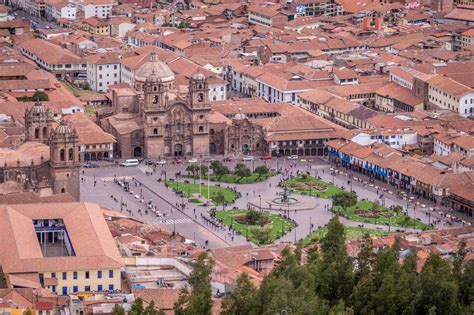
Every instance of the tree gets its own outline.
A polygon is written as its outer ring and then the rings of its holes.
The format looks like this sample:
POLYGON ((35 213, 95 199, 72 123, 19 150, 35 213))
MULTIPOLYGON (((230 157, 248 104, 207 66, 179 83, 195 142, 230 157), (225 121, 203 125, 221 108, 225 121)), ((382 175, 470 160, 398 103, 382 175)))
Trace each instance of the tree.
POLYGON ((317 265, 315 278, 316 280, 316 289, 319 294, 319 296, 329 301, 330 305, 336 305, 340 299, 346 300, 350 296, 353 285, 353 265, 347 255, 345 241, 345 231, 344 227, 339 221, 338 217, 334 216, 328 223, 328 231, 321 241, 322 261, 317 265))
POLYGON ((247 315, 257 314, 258 306, 257 294, 257 290, 251 282, 249 277, 247 273, 242 273, 239 277, 236 282, 235 288, 231 295, 224 299, 222 306, 222 315, 232 315, 249 314, 247 315))
POLYGON ((206 315, 211 314, 212 303, 211 274, 214 263, 208 256, 206 252, 202 252, 198 257, 195 266, 188 279, 189 284, 192 288, 191 293, 185 286, 181 291, 178 299, 173 308, 176 315, 206 315))
POLYGON ((199 170, 199 166, 193 164, 186 166, 186 171, 188 172, 188 176, 192 174, 192 176, 195 184, 196 178, 196 172, 200 171, 199 170))
POLYGON ((123 307, 121 305, 117 304, 116 304, 113 309, 112 312, 113 315, 125 315, 125 311, 123 307))
POLYGON ((84 84, 82 88, 84 89, 82 90, 91 90, 91 87, 89 83, 87 82, 85 83, 84 84))
POLYGON ((235 167, 234 172, 238 177, 239 175, 239 182, 243 177, 247 177, 251 176, 251 171, 248 167, 241 163, 237 163, 235 167))
POLYGON ((259 179, 260 179, 262 175, 263 176, 267 175, 269 172, 269 170, 267 166, 266 165, 262 165, 255 168, 254 173, 257 173, 259 175, 258 178, 259 179))
POLYGON ((218 207, 219 204, 222 204, 224 210, 225 196, 222 190, 218 190, 216 194, 213 199, 218 207))
POLYGON ((23 315, 33 315, 36 313, 34 312, 30 309, 28 308, 27 307, 23 313, 23 315))
POLYGON ((397 205, 393 208, 393 212, 397 215, 395 216, 398 216, 402 213, 403 209, 403 207, 399 205, 397 205))
POLYGON ((137 298, 132 305, 130 310, 129 315, 142 315, 144 311, 143 302, 144 301, 140 298, 137 298))
POLYGON ((161 315, 165 313, 161 310, 156 310, 154 305, 154 301, 151 301, 150 303, 145 309, 143 313, 143 315, 161 315))
POLYGON ((33 94, 32 99, 34 101, 49 101, 49 97, 48 96, 45 92, 41 91, 38 91, 33 94))
POLYGON ((219 179, 224 175, 229 174, 230 172, 227 166, 223 165, 222 162, 216 160, 211 163, 210 167, 213 172, 217 177, 219 179))
POLYGON ((354 206, 357 202, 357 197, 355 194, 348 192, 343 191, 336 194, 332 197, 334 207, 335 206, 340 206, 345 212, 349 207, 354 206))
POLYGON ((198 170, 200 172, 201 176, 206 176, 207 172, 208 174, 209 169, 207 165, 201 165, 198 170))

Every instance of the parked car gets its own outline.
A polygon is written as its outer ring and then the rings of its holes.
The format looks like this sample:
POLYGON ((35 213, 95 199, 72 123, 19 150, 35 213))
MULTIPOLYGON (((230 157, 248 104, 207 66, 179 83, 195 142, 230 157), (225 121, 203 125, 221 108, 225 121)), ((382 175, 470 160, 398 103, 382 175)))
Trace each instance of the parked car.
POLYGON ((223 160, 223 162, 231 162, 234 160, 230 157, 225 157, 223 160))
POLYGON ((192 158, 188 160, 188 163, 197 163, 198 161, 198 159, 196 158, 192 158))
POLYGON ((182 164, 183 162, 184 161, 178 158, 176 158, 173 162, 173 164, 182 164))
POLYGON ((254 159, 254 157, 249 155, 245 155, 244 157, 243 155, 242 161, 253 161, 254 159))
POLYGON ((297 160, 298 159, 298 155, 291 155, 286 159, 291 160, 297 160))
POLYGON ((98 162, 92 161, 88 161, 82 166, 85 168, 95 168, 99 167, 97 163, 98 162))
POLYGON ((163 159, 161 160, 160 160, 156 163, 159 165, 164 165, 168 162, 167 161, 163 159))
POLYGON ((272 158, 272 156, 267 154, 268 155, 265 155, 261 156, 261 160, 271 160, 272 158))

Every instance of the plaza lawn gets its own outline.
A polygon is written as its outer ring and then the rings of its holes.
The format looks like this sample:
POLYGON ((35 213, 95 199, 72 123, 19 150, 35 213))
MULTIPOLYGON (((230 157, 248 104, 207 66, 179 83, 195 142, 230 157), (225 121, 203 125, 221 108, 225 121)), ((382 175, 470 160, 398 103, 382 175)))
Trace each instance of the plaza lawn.
POLYGON ((322 198, 328 199, 344 190, 331 184, 325 182, 314 177, 309 175, 305 176, 300 175, 288 180, 283 183, 294 193, 303 195, 316 196, 322 198))
MULTIPOLYGON (((210 198, 209 198, 208 193, 208 188, 206 184, 202 184, 201 191, 203 197, 207 199, 210 199, 216 204, 215 198, 218 192, 218 191, 222 191, 224 196, 225 202, 229 203, 233 202, 236 198, 236 194, 230 190, 226 188, 211 186, 209 190, 210 194, 210 198)), ((192 194, 199 194, 200 190, 199 188, 199 184, 186 183, 173 181, 167 181, 166 183, 167 187, 176 191, 182 192, 188 199, 194 195, 192 194)))
MULTIPOLYGON (((395 233, 394 231, 390 232, 385 230, 379 230, 366 228, 354 227, 345 227, 346 235, 346 240, 360 238, 364 237, 364 235, 368 233, 371 236, 385 236, 391 233, 395 233)), ((303 244, 306 245, 313 243, 319 242, 326 235, 327 231, 327 227, 323 227, 315 231, 309 235, 303 240, 303 244)))
MULTIPOLYGON (((261 245, 265 244, 272 243, 279 237, 286 234, 289 230, 295 227, 295 224, 291 221, 277 215, 267 213, 262 214, 271 220, 271 221, 263 227, 269 230, 268 238, 268 242, 264 243, 260 243, 254 234, 254 229, 261 227, 258 225, 248 225, 248 237, 254 244, 261 245)), ((247 225, 240 223, 235 220, 235 217, 247 214, 247 210, 231 210, 229 211, 220 211, 216 212, 216 217, 223 220, 224 224, 228 226, 232 225, 233 229, 240 232, 243 237, 247 236, 247 225)))
POLYGON ((421 222, 422 221, 415 220, 402 214, 398 215, 388 208, 384 208, 384 210, 378 214, 376 218, 363 216, 362 213, 365 212, 369 215, 373 214, 372 208, 374 203, 370 201, 360 201, 354 206, 348 208, 344 211, 340 206, 334 206, 334 212, 352 221, 376 224, 383 225, 381 224, 387 225, 408 228, 414 228, 424 230, 428 230, 432 228, 428 225, 421 222), (356 213, 358 209, 361 213, 356 213), (384 216, 383 214, 387 214, 389 216, 384 216))
MULTIPOLYGON (((241 177, 234 174, 230 174, 222 175, 219 179, 215 174, 210 174, 209 178, 211 182, 212 181, 227 183, 236 184, 250 184, 264 181, 271 177, 276 175, 276 172, 269 172, 268 174, 260 176, 258 173, 253 173, 249 176, 245 177, 241 177)), ((192 180, 199 181, 199 176, 194 176, 194 179, 192 175, 188 177, 192 180)), ((201 178, 202 181, 207 181, 208 178, 207 175, 201 178)))

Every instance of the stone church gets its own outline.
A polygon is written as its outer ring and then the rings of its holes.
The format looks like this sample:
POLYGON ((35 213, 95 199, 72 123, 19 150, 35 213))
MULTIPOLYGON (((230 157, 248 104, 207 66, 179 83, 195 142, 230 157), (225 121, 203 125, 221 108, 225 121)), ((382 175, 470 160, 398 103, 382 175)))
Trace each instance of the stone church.
POLYGON ((66 121, 62 121, 59 126, 53 129, 55 122, 52 112, 41 103, 37 102, 30 109, 26 110, 24 118, 25 122, 25 131, 21 140, 9 148, 0 148, 0 193, 5 194, 21 192, 34 192, 41 196, 48 196, 61 193, 69 193, 76 201, 80 200, 80 176, 79 143, 76 131, 70 127, 66 121))
POLYGON ((208 83, 206 77, 198 71, 190 78, 188 86, 175 85, 175 76, 171 69, 164 63, 159 61, 156 54, 152 53, 150 57, 150 61, 142 65, 135 73, 135 88, 112 89, 113 115, 102 119, 100 123, 105 130, 117 138, 116 157, 126 158, 133 157, 143 157, 157 159, 164 157, 197 156, 204 156, 212 154, 223 154, 247 152, 263 152, 263 134, 260 126, 247 119, 244 114, 237 114, 232 120, 212 110, 208 97, 209 93, 208 83))

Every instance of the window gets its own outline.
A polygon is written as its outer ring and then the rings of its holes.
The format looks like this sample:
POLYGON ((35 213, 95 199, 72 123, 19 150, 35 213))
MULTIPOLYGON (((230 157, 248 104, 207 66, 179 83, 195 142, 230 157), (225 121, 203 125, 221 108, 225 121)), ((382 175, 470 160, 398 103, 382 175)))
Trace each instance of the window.
POLYGON ((158 134, 158 129, 156 128, 153 129, 153 134, 156 135, 158 134))
POLYGON ((78 292, 78 286, 73 286, 73 293, 74 293, 78 292))
POLYGON ((102 277, 102 271, 99 270, 97 275, 98 279, 101 279, 102 277))
POLYGON ((199 126, 199 132, 203 132, 204 130, 202 126, 199 126))
POLYGON ((70 161, 74 160, 74 152, 73 148, 70 148, 68 152, 68 157, 70 161))
POLYGON ((87 292, 91 291, 90 290, 90 286, 85 286, 85 287, 84 291, 87 292))
POLYGON ((114 276, 114 271, 113 270, 109 270, 109 278, 113 278, 114 276))
POLYGON ((68 292, 67 287, 62 287, 62 295, 67 295, 68 292))
POLYGON ((63 272, 62 275, 62 280, 67 280, 67 272, 63 272))
POLYGON ((87 279, 91 278, 90 277, 89 271, 86 271, 85 274, 85 278, 87 279))
POLYGON ((52 292, 55 293, 56 293, 56 287, 54 284, 51 288, 52 292))
POLYGON ((56 278, 56 273, 52 273, 51 276, 52 278, 56 278))
POLYGON ((73 279, 76 280, 77 280, 78 276, 77 272, 73 272, 73 279))
POLYGON ((65 161, 65 151, 66 150, 62 149, 60 151, 60 161, 65 161))
POLYGON ((98 290, 99 292, 103 290, 103 286, 102 285, 98 285, 98 290))
POLYGON ((109 291, 113 291, 114 290, 114 286, 115 285, 111 284, 109 286, 109 291))

